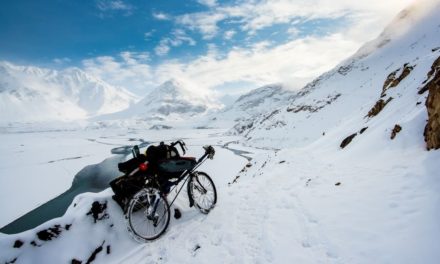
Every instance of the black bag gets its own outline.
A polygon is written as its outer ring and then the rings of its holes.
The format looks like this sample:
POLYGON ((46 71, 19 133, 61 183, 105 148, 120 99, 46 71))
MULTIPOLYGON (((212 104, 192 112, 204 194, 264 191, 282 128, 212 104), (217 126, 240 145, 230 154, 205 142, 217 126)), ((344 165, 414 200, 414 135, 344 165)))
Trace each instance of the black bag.
POLYGON ((146 179, 143 175, 137 174, 136 175, 130 176, 124 175, 117 178, 111 181, 110 185, 112 189, 115 194, 112 198, 116 201, 125 212, 126 206, 130 198, 140 190, 144 187, 146 179))
POLYGON ((158 164, 158 171, 161 176, 171 178, 176 178, 180 176, 184 171, 191 169, 196 165, 196 158, 177 157, 161 161, 158 164))
POLYGON ((118 163, 118 167, 119 171, 124 173, 127 174, 128 174, 138 167, 139 165, 147 160, 145 155, 141 154, 140 155, 129 160, 121 163, 118 163))
POLYGON ((159 161, 160 161, 173 158, 180 157, 179 153, 175 147, 170 145, 165 144, 161 141, 160 145, 156 146, 153 145, 148 147, 146 153, 146 157, 149 163, 153 165, 157 165, 159 161))

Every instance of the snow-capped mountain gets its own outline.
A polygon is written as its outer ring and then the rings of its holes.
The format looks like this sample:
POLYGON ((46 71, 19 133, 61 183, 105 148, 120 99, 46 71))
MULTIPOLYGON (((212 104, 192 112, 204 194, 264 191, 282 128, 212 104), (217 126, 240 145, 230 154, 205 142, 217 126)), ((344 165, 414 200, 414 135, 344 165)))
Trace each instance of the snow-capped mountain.
POLYGON ((110 120, 125 122, 135 121, 153 125, 163 122, 177 122, 200 116, 219 109, 223 106, 217 102, 216 96, 208 91, 194 86, 184 81, 175 79, 172 79, 162 84, 149 93, 140 101, 126 109, 116 113, 101 116, 92 120, 98 120, 105 123, 106 121, 113 122, 110 120))
POLYGON ((217 113, 213 113, 207 120, 207 126, 223 127, 231 126, 237 123, 246 123, 246 120, 253 120, 259 118, 264 114, 294 99, 298 91, 292 91, 284 88, 282 84, 271 84, 252 90, 241 96, 231 104, 217 113))
MULTIPOLYGON (((403 12, 378 39, 369 43, 353 56, 309 84, 287 101, 278 101, 278 108, 271 110, 255 120, 241 121, 233 130, 246 137, 247 148, 236 144, 236 153, 247 153, 253 159, 248 163, 233 156, 227 147, 233 144, 223 134, 217 141, 216 166, 211 170, 220 198, 216 207, 207 215, 202 215, 189 208, 186 198, 179 201, 183 214, 180 219, 172 219, 169 230, 153 243, 137 244, 128 234, 122 211, 112 199, 113 192, 109 189, 97 194, 86 193, 76 197, 64 216, 49 221, 32 230, 17 235, 0 235, 0 261, 7 263, 144 263, 309 263, 437 263, 440 258, 438 247, 440 239, 439 216, 439 150, 427 151, 423 133, 430 132, 425 127, 431 115, 436 116, 432 125, 438 127, 438 100, 428 100, 433 91, 438 93, 440 59, 440 3, 436 2, 426 14, 417 4, 403 12)), ((194 146, 210 140, 196 135, 193 142, 194 146)), ((157 101, 142 101, 154 104, 166 96, 151 94, 157 101)), ((254 104, 248 103, 245 95, 241 101, 246 108, 254 104)), ((166 107, 161 112, 165 117, 166 107)))
POLYGON ((116 88, 99 79, 92 76, 77 68, 70 68, 59 71, 30 66, 19 66, 6 62, 0 62, 0 115, 2 122, 52 121, 57 120, 63 121, 70 120, 83 119, 92 116, 119 111, 127 107, 138 98, 123 88, 116 88))
MULTIPOLYGON (((423 142, 423 129, 426 118, 426 108, 424 104, 427 93, 418 93, 419 89, 428 81, 433 63, 440 55, 440 23, 436 14, 438 3, 429 14, 422 16, 426 7, 422 5, 416 5, 400 13, 378 38, 362 47, 359 51, 332 70, 322 75, 302 89, 291 103, 285 104, 257 119, 239 123, 233 130, 249 138, 249 144, 270 147, 304 146, 321 139, 328 143, 328 139, 335 140, 334 144, 336 148, 346 136, 358 133, 355 141, 366 141, 369 135, 386 140, 396 124, 403 128, 400 137, 411 137, 416 130, 418 139, 423 142), (359 132, 365 127, 369 127, 363 135, 359 132)), ((371 140, 380 145, 381 141, 371 140)))

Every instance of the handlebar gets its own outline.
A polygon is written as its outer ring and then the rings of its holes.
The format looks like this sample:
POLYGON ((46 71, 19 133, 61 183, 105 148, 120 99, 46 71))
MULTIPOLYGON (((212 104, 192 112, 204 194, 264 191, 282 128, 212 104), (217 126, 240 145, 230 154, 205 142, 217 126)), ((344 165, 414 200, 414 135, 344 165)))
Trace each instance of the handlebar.
POLYGON ((187 154, 186 153, 187 147, 186 149, 186 144, 181 140, 177 140, 177 141, 170 144, 173 147, 178 144, 182 150, 183 155, 187 154))

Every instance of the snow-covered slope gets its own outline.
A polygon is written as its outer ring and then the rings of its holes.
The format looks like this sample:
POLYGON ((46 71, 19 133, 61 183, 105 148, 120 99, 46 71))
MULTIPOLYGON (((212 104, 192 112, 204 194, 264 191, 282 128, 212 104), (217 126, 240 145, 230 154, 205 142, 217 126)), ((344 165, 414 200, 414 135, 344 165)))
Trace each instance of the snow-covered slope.
POLYGON ((230 127, 237 123, 245 123, 249 120, 256 119, 276 108, 280 105, 286 104, 296 96, 297 92, 286 89, 280 84, 271 84, 253 90, 241 96, 232 104, 207 118, 207 126, 230 127))
MULTIPOLYGON (((374 134, 378 137, 385 139, 389 137, 394 126, 399 123, 403 128, 400 137, 406 137, 415 130, 422 130, 426 117, 426 109, 424 104, 427 93, 419 94, 418 91, 425 81, 433 63, 440 55, 440 22, 437 15, 440 10, 438 4, 431 8, 428 15, 423 15, 427 6, 417 5, 402 12, 377 39, 365 45, 354 55, 329 72, 324 74, 309 84, 288 104, 284 105, 256 120, 239 124, 236 130, 249 138, 249 144, 270 147, 305 146, 323 137, 337 148, 345 137, 360 131, 363 127, 369 127, 366 133, 355 138, 354 141, 367 140, 368 135, 374 134), (381 113, 369 114, 372 109, 383 106, 388 101, 381 113)), ((371 146, 381 145, 382 141, 373 140, 371 146)), ((418 137, 423 140, 423 133, 419 131, 418 137)))
POLYGON ((173 219, 168 232, 158 240, 151 243, 137 245, 129 238, 123 222, 123 215, 112 200, 110 190, 97 194, 85 194, 76 198, 66 215, 25 233, 0 237, 1 261, 20 263, 38 262, 107 263, 364 263, 439 263, 440 227, 438 223, 440 208, 439 150, 427 151, 423 136, 427 115, 424 103, 428 94, 421 89, 430 79, 431 66, 440 55, 440 3, 436 1, 423 16, 419 4, 402 13, 379 38, 361 49, 358 53, 305 87, 287 104, 250 123, 244 123, 245 128, 242 132, 247 138, 246 144, 265 148, 246 148, 230 143, 226 146, 240 148, 236 151, 260 152, 226 185, 223 172, 230 169, 233 159, 221 159, 218 168, 212 171, 219 193, 217 207, 205 217, 183 205, 183 217, 178 220, 173 219), (92 209, 94 201, 97 209, 95 220, 92 209))
POLYGON ((214 94, 205 89, 199 89, 184 81, 175 79, 172 79, 159 86, 148 94, 141 100, 137 103, 132 105, 127 109, 116 113, 101 116, 93 120, 99 120, 101 124, 108 123, 118 124, 116 123, 126 123, 132 121, 145 123, 149 125, 164 124, 168 124, 168 122, 180 122, 203 115, 221 108, 221 104, 218 103, 214 94))
POLYGON ((89 75, 78 68, 70 68, 60 71, 28 66, 19 66, 6 62, 0 62, 0 121, 7 122, 48 121, 59 120, 64 121, 68 120, 83 119, 92 116, 119 111, 127 107, 136 100, 135 96, 123 88, 115 88, 101 80, 89 75))

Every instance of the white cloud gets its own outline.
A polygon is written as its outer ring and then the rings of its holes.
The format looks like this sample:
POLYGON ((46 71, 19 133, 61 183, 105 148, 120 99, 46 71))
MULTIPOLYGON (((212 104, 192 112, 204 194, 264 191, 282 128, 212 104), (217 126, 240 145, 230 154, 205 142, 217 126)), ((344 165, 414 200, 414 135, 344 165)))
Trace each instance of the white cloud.
POLYGON ((195 40, 188 36, 185 31, 180 29, 177 29, 172 32, 172 34, 173 38, 170 41, 171 45, 176 47, 181 45, 185 43, 185 42, 192 46, 193 46, 196 44, 195 40))
POLYGON ((181 25, 185 26, 192 30, 198 30, 203 36, 203 38, 209 40, 216 36, 219 29, 217 23, 225 19, 227 15, 220 12, 210 13, 212 12, 201 12, 199 13, 187 14, 177 17, 176 22, 181 25))
POLYGON ((233 38, 233 37, 236 33, 236 31, 232 30, 227 30, 229 31, 225 31, 224 35, 224 39, 229 40, 233 38))
POLYGON ((300 34, 300 30, 299 29, 295 27, 292 27, 288 29, 287 32, 290 36, 290 38, 294 38, 298 36, 300 34))
POLYGON ((118 57, 102 56, 84 60, 82 62, 84 70, 91 74, 92 74, 113 85, 124 87, 133 92, 141 95, 153 85, 152 81, 153 79, 152 70, 148 63, 149 53, 127 52, 121 52, 118 57))
POLYGON ((62 57, 64 58, 56 58, 52 60, 55 64, 59 64, 59 65, 71 62, 71 59, 67 57, 62 57))
POLYGON ((170 50, 170 46, 168 44, 168 40, 169 40, 168 38, 166 39, 161 40, 158 46, 156 46, 154 50, 155 50, 156 55, 162 56, 167 55, 170 50))
POLYGON ((171 17, 169 15, 162 12, 153 12, 152 16, 156 19, 159 20, 171 20, 171 17))
POLYGON ((194 81, 201 86, 213 88, 226 83, 241 82, 250 82, 255 84, 255 87, 269 83, 278 82, 282 81, 290 84, 296 88, 300 88, 310 80, 334 66, 348 55, 347 52, 353 52, 357 49, 358 44, 344 39, 343 35, 336 34, 323 38, 312 37, 294 41, 270 49, 267 42, 259 43, 252 49, 236 49, 229 52, 225 58, 221 59, 216 58, 215 54, 204 56, 189 63, 185 64, 177 62, 169 63, 164 63, 154 70, 158 79, 163 79, 167 76, 183 76, 194 81))
POLYGON ((105 17, 105 13, 111 11, 120 11, 124 13, 124 15, 128 16, 131 15, 134 8, 133 6, 121 0, 98 0, 96 3, 97 8, 102 12, 100 15, 101 17, 105 17))
MULTIPOLYGON (((215 12, 208 12, 185 15, 177 18, 180 25, 202 32, 205 38, 213 37, 220 31, 217 24, 229 17, 238 18, 239 26, 253 31, 279 21, 288 21, 290 26, 287 32, 297 38, 289 38, 287 43, 279 44, 263 41, 254 44, 247 48, 234 47, 220 55, 218 46, 208 43, 208 53, 190 61, 169 60, 163 61, 158 65, 150 66, 147 59, 143 61, 132 54, 121 53, 119 58, 107 57, 94 58, 83 62, 85 68, 95 73, 111 83, 122 85, 137 92, 152 88, 173 77, 190 80, 200 87, 211 89, 242 83, 252 84, 256 87, 270 83, 282 82, 293 88, 300 88, 310 81, 352 54, 365 42, 378 35, 383 28, 403 6, 402 1, 392 0, 386 2, 371 0, 367 3, 361 3, 344 0, 325 1, 321 0, 307 1, 288 1, 275 0, 266 2, 253 13, 249 11, 252 3, 248 2, 236 7, 218 6, 214 8, 215 12), (337 16, 343 14, 348 15, 348 24, 325 35, 298 36, 298 24, 307 19, 337 16), (263 9, 276 16, 271 18, 263 14, 263 9), (248 5, 247 9, 242 6, 248 5)), ((172 32, 169 37, 162 39, 154 51, 159 55, 166 55, 171 48, 185 44, 194 45, 195 41, 180 29, 172 32)), ((223 36, 225 40, 229 34, 232 38, 235 33, 225 31, 223 36)))
POLYGON ((292 41, 285 44, 273 47, 266 41, 255 44, 249 49, 233 49, 224 56, 220 57, 216 46, 211 43, 207 54, 196 59, 185 63, 177 60, 170 60, 153 67, 149 65, 147 61, 142 61, 132 53, 124 52, 120 54, 120 59, 111 57, 99 57, 83 61, 84 68, 89 72, 98 76, 112 84, 123 86, 140 95, 145 94, 150 89, 171 78, 177 78, 185 80, 190 80, 198 86, 211 90, 224 85, 244 82, 252 84, 256 87, 270 83, 283 82, 294 88, 300 88, 320 74, 330 69, 358 48, 359 43, 348 40, 341 34, 334 34, 326 37, 310 37, 292 41))
POLYGON ((151 30, 147 32, 144 33, 144 38, 145 40, 149 40, 153 35, 155 32, 154 28, 153 30, 151 30))
POLYGON ((162 39, 159 44, 155 49, 155 53, 160 56, 166 55, 170 50, 172 45, 172 47, 177 47, 182 45, 186 43, 191 46, 192 46, 196 45, 196 41, 192 38, 187 35, 185 31, 180 29, 176 29, 171 32, 171 36, 162 39))
POLYGON ((124 2, 120 0, 108 1, 110 0, 101 0, 97 2, 97 6, 101 11, 112 10, 132 10, 133 8, 131 5, 124 2))
POLYGON ((215 0, 197 0, 197 2, 201 4, 209 7, 213 7, 217 5, 217 1, 215 0))
POLYGON ((120 53, 120 57, 128 64, 131 65, 135 65, 141 63, 145 63, 149 61, 150 57, 149 53, 147 52, 135 52, 125 51, 120 53))
POLYGON ((409 4, 413 0, 391 0, 387 1, 377 0, 366 1, 334 0, 332 1, 326 0, 245 0, 240 2, 240 4, 222 5, 213 6, 209 11, 186 14, 177 18, 176 22, 181 25, 185 26, 192 30, 197 30, 203 35, 205 39, 212 39, 218 32, 218 26, 219 22, 229 19, 234 19, 241 25, 241 29, 251 34, 255 34, 259 30, 269 27, 275 24, 280 24, 292 22, 300 18, 304 20, 328 18, 338 18, 355 14, 370 14, 380 24, 386 24, 400 10, 409 4))

